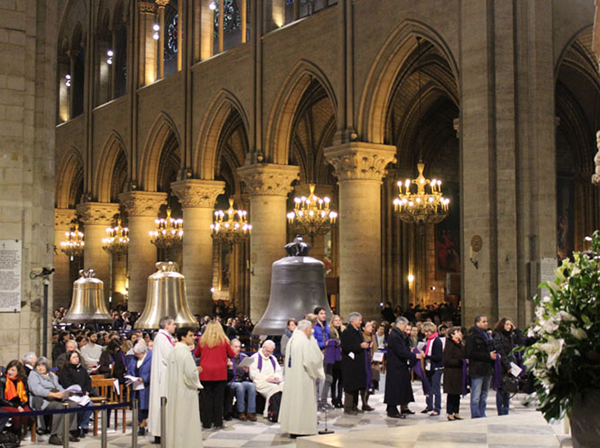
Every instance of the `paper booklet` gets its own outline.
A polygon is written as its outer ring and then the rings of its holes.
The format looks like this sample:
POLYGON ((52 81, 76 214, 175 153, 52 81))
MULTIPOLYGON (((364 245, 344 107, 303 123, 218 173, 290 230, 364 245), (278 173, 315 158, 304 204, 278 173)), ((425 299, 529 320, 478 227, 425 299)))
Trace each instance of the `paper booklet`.
POLYGON ((239 365, 238 367, 250 367, 254 362, 254 358, 253 358, 249 356, 247 357, 245 357, 239 365))
POLYGON ((513 362, 510 363, 511 367, 510 372, 513 376, 517 377, 521 374, 522 370, 520 367, 513 362))
POLYGON ((126 379, 128 385, 132 385, 133 386, 133 390, 136 391, 145 389, 145 386, 142 378, 129 375, 125 375, 125 379, 126 379))
POLYGON ((376 362, 383 362, 384 357, 384 353, 382 352, 375 352, 373 355, 373 356, 372 360, 376 362))
POLYGON ((78 384, 74 384, 65 389, 65 390, 73 394, 82 394, 82 390, 80 386, 78 384))
POLYGON ((76 395, 72 395, 68 397, 70 401, 74 402, 80 406, 86 406, 91 400, 89 396, 87 395, 80 396, 76 395))

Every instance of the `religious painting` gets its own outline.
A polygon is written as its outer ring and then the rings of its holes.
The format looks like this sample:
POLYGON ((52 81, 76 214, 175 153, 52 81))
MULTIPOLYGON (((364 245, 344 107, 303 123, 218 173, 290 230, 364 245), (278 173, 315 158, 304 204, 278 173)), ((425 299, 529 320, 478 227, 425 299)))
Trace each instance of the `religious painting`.
POLYGON ((229 289, 230 281, 230 265, 232 253, 232 246, 229 244, 224 242, 220 244, 220 275, 219 282, 220 290, 226 291, 229 289))
POLYGON ((572 178, 562 177, 557 177, 557 256, 559 260, 571 257, 574 246, 574 230, 573 191, 573 182, 572 178))
POLYGON ((448 182, 444 184, 444 196, 450 199, 450 212, 447 218, 435 226, 435 233, 436 241, 435 245, 436 255, 436 280, 446 280, 446 273, 457 273, 461 271, 460 248, 460 219, 459 188, 458 184, 448 182))

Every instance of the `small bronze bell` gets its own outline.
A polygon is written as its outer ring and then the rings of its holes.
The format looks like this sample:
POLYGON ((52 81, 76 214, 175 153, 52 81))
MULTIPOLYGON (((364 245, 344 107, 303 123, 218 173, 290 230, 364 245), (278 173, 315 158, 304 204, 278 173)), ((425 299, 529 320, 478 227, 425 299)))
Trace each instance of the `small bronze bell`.
POLYGON ((273 262, 269 304, 265 313, 253 330, 253 335, 267 335, 271 336, 284 335, 288 318, 300 320, 307 314, 312 312, 317 307, 323 307, 326 311, 328 320, 333 316, 327 299, 325 281, 325 264, 314 258, 307 256, 311 247, 298 236, 294 241, 284 246, 289 256, 273 262))
POLYGON ((78 271, 81 277, 74 282, 73 292, 71 305, 62 322, 71 323, 109 323, 113 321, 106 307, 102 280, 95 278, 95 271, 92 269, 78 271))
POLYGON ((189 308, 186 295, 185 279, 183 275, 178 272, 178 267, 177 263, 171 262, 160 262, 156 263, 157 272, 148 277, 148 288, 146 305, 142 314, 133 327, 139 329, 158 329, 160 319, 165 316, 172 316, 178 328, 187 327, 198 328, 198 323, 189 308))

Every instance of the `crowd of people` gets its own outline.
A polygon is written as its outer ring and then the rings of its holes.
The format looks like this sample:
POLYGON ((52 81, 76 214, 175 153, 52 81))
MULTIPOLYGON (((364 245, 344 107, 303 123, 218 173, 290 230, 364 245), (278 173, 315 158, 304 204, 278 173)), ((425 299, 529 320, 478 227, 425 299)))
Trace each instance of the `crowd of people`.
MULTIPOLYGON (((280 421, 282 431, 293 437, 317 433, 317 412, 338 407, 351 416, 370 411, 369 398, 379 387, 381 373, 386 373, 384 396, 388 418, 402 418, 415 413, 408 405, 414 401, 413 379, 421 381, 427 404, 423 412, 435 417, 442 413, 442 389, 447 394, 446 411, 448 420, 460 420, 460 401, 470 387, 471 418, 484 417, 490 383, 495 387, 498 415, 508 415, 510 396, 519 377, 519 361, 512 348, 528 342, 511 320, 503 317, 490 331, 486 316, 478 316, 470 330, 455 325, 456 308, 447 305, 422 309, 411 306, 405 313, 384 303, 381 322, 363 320, 359 313, 350 313, 345 326, 338 314, 328 320, 326 310, 319 306, 299 321, 289 318, 283 337, 263 340, 255 353, 251 348, 251 322, 229 307, 216 305, 213 317, 199 318, 199 329, 177 328, 172 317, 162 317, 157 333, 132 330, 136 315, 125 312, 113 311, 115 325, 108 328, 63 328, 60 309, 55 312, 55 333, 51 361, 31 353, 9 363, 0 379, 0 407, 12 414, 10 430, 22 436, 33 420, 17 414, 29 410, 59 409, 66 402, 70 408, 82 407, 76 414, 55 414, 47 426, 41 418, 37 431, 50 434, 49 444, 62 445, 60 430, 64 417, 69 419, 70 441, 77 441, 88 434, 92 402, 81 397, 94 397, 91 375, 101 375, 132 387, 132 397, 139 400, 139 433, 151 435, 158 444, 163 434, 160 417, 161 397, 167 397, 167 446, 183 446, 192 437, 201 439, 200 429, 221 428, 225 420, 257 421, 257 413, 271 421, 280 421)), ((4 417, 0 422, 1 430, 9 419, 4 417)))

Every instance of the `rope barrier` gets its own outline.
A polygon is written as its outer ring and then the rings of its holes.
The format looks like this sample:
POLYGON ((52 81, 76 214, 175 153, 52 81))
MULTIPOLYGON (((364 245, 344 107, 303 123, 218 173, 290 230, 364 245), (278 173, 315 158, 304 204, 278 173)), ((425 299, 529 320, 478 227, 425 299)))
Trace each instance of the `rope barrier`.
POLYGON ((8 418, 26 416, 35 416, 59 414, 77 413, 81 412, 96 411, 115 409, 121 409, 125 407, 130 408, 132 407, 132 402, 125 402, 121 403, 106 405, 80 406, 73 408, 49 410, 35 411, 31 411, 15 413, 8 412, 0 410, 0 418, 8 418))

